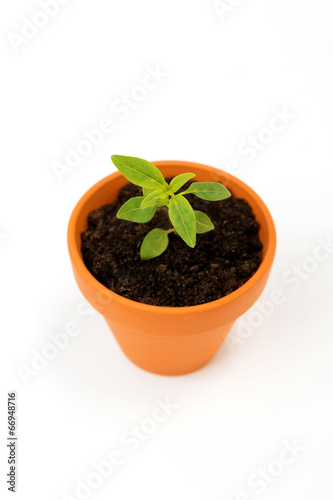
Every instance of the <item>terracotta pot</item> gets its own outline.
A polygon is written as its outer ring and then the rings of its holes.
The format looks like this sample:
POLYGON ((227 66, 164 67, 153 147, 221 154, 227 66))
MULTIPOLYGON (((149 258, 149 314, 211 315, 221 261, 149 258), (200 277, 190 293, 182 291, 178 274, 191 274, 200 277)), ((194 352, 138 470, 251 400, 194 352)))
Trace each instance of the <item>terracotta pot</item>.
POLYGON ((93 186, 78 202, 70 218, 68 230, 68 247, 74 273, 78 286, 85 297, 105 318, 123 351, 131 361, 140 367, 151 372, 167 375, 177 375, 189 373, 202 367, 210 361, 219 349, 235 320, 254 304, 262 292, 266 284, 273 261, 276 247, 276 235, 273 220, 266 206, 256 193, 244 183, 233 176, 217 169, 200 164, 177 161, 159 161, 154 163, 161 171, 165 177, 171 177, 186 172, 196 173, 195 181, 221 181, 235 196, 244 198, 249 203, 260 226, 259 236, 263 245, 263 259, 256 273, 241 287, 225 297, 205 304, 186 307, 165 307, 146 305, 123 297, 111 291, 96 280, 85 266, 81 253, 81 234, 87 227, 87 217, 91 211, 116 200, 118 191, 128 181, 118 172, 110 175, 93 186))

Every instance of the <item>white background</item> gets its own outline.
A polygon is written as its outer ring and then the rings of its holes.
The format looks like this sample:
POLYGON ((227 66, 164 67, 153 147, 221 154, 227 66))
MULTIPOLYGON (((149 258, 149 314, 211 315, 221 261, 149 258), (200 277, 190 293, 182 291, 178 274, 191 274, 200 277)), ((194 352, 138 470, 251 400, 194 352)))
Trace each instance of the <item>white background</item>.
POLYGON ((317 241, 332 238, 332 121, 333 111, 332 4, 330 0, 230 0, 225 15, 213 5, 213 0, 69 1, 52 18, 35 16, 41 9, 37 0, 1 2, 1 181, 0 186, 1 346, 1 497, 12 498, 6 490, 6 392, 17 390, 18 476, 17 500, 73 499, 78 478, 84 481, 94 470, 92 463, 104 461, 116 449, 124 455, 123 463, 86 498, 124 500, 129 498, 212 500, 281 500, 329 498, 332 493, 332 347, 332 294, 333 246, 326 250, 317 241), (66 246, 67 223, 74 204, 91 185, 115 170, 110 161, 110 154, 133 155, 151 160, 174 159, 200 162, 230 171, 232 160, 235 174, 257 191, 271 210, 278 232, 277 255, 267 288, 259 301, 230 332, 237 344, 225 344, 212 362, 202 370, 186 376, 171 378, 149 374, 132 365, 123 355, 101 316, 78 315, 85 303, 73 279, 66 246), (94 130, 105 117, 114 121, 114 129, 71 171, 58 177, 53 162, 65 163, 66 152, 84 139, 83 130, 94 130), (122 434, 152 415, 158 400, 169 399, 177 408, 133 453, 120 442, 122 434), (76 322, 81 332, 41 370, 24 382, 18 367, 31 367, 34 349, 41 353, 53 333, 64 332, 69 323, 76 322), (274 117, 274 108, 294 116, 253 158, 238 149, 248 138, 258 136, 274 117), (149 67, 165 73, 161 81, 125 114, 110 108, 126 94, 142 97, 136 86, 141 85, 149 67), (276 464, 288 442, 303 448, 289 465, 276 464), (278 472, 264 481, 262 493, 248 482, 261 468, 278 472), (24 18, 47 24, 22 41, 19 37, 27 23, 24 18), (280 306, 265 302, 275 288, 284 296, 280 306), (269 310, 265 319, 257 307, 269 310))

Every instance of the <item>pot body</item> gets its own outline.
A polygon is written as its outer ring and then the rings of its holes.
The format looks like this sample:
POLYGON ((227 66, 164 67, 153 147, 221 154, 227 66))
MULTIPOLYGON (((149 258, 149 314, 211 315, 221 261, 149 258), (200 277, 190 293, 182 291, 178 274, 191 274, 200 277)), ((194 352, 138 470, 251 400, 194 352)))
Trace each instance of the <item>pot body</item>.
POLYGON ((161 307, 144 304, 130 300, 112 292, 94 278, 84 264, 81 252, 81 233, 87 229, 87 219, 90 212, 104 205, 116 201, 118 190, 128 182, 119 172, 110 175, 92 187, 81 199, 76 206, 71 216, 68 228, 68 247, 75 278, 81 291, 90 304, 104 316, 123 351, 131 361, 145 370, 164 375, 178 375, 188 373, 198 369, 208 363, 218 350, 236 319, 243 314, 255 303, 265 287, 273 261, 276 247, 276 235, 273 220, 266 206, 256 193, 247 185, 230 174, 205 165, 187 162, 173 161, 153 162, 161 171, 165 177, 173 177, 181 173, 192 172, 196 174, 195 182, 220 181, 237 197, 247 199, 260 226, 259 236, 263 245, 263 259, 256 273, 241 287, 227 296, 205 304, 187 307, 161 307))

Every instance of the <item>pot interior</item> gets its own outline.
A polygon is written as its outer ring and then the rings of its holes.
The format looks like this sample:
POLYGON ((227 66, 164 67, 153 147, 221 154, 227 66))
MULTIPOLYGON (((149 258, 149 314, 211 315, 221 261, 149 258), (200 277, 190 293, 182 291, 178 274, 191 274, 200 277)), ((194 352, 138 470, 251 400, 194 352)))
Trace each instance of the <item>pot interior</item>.
MULTIPOLYGON (((274 225, 270 215, 264 203, 256 193, 244 183, 235 177, 227 173, 208 166, 186 162, 168 161, 153 162, 161 171, 165 177, 173 177, 181 173, 192 172, 196 174, 195 180, 202 182, 208 181, 212 182, 221 181, 232 193, 236 198, 243 198, 248 202, 252 209, 256 219, 260 225, 259 236, 263 246, 263 259, 266 254, 270 238, 275 238, 274 225)), ((87 229, 87 219, 90 212, 106 204, 112 203, 116 200, 119 189, 128 182, 118 171, 98 183, 89 190, 81 199, 76 208, 78 210, 77 215, 75 231, 75 240, 77 249, 81 254, 81 233, 87 229)))

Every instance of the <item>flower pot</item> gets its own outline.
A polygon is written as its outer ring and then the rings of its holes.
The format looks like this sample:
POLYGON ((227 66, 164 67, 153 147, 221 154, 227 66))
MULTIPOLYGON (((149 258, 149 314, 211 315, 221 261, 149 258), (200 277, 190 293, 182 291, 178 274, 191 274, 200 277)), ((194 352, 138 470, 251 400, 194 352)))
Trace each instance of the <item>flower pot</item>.
POLYGON ((243 198, 249 203, 260 226, 259 236, 263 246, 261 264, 253 276, 243 285, 235 291, 220 299, 204 304, 186 307, 164 307, 148 305, 130 300, 113 292, 97 281, 85 266, 81 252, 81 233, 87 229, 87 219, 90 212, 106 204, 116 201, 119 189, 128 182, 119 172, 110 175, 93 186, 78 202, 70 218, 68 230, 68 246, 75 278, 80 289, 85 297, 105 318, 121 348, 128 358, 138 366, 148 371, 165 375, 177 375, 189 373, 202 367, 210 361, 219 349, 235 320, 254 304, 265 287, 273 261, 276 247, 276 235, 273 220, 266 206, 257 194, 244 183, 233 176, 217 169, 200 164, 177 161, 159 161, 154 163, 161 171, 165 177, 173 177, 181 173, 192 172, 196 174, 195 181, 220 181, 231 190, 235 197, 243 198))

